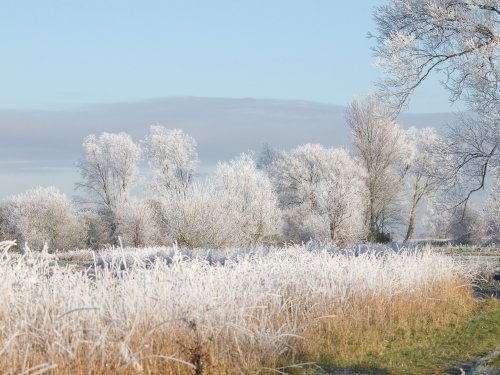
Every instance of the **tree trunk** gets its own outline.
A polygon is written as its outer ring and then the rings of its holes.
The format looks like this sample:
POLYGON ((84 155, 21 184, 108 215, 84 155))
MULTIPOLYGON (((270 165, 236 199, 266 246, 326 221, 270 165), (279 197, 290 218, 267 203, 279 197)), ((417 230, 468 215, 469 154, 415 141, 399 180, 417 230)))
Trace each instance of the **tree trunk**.
POLYGON ((377 241, 378 234, 377 221, 375 215, 375 195, 372 191, 370 194, 369 219, 369 240, 372 241, 377 241))
POLYGON ((335 242, 336 239, 335 226, 333 222, 334 221, 330 221, 330 233, 331 241, 334 242, 335 242))
POLYGON ((404 242, 409 241, 413 238, 415 230, 416 218, 416 204, 414 203, 413 202, 409 218, 408 227, 404 242))

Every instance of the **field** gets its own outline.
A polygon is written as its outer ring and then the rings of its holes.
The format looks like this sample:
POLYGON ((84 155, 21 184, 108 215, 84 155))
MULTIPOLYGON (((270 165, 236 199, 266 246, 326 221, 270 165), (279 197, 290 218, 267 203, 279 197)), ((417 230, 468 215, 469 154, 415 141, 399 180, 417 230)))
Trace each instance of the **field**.
MULTIPOLYGON (((335 373, 346 369, 389 374, 441 373, 447 368, 456 367, 492 352, 499 346, 500 306, 495 300, 475 298, 471 285, 478 272, 454 257, 429 249, 393 249, 381 247, 344 249, 330 247, 296 246, 285 248, 231 249, 223 251, 190 251, 174 248, 110 249, 97 253, 87 251, 53 254, 27 251, 23 254, 9 251, 9 243, 3 243, 0 260, 0 373, 51 374, 157 373, 168 374, 302 373, 307 374, 335 373)), ((495 361, 494 356, 483 361, 495 361)))

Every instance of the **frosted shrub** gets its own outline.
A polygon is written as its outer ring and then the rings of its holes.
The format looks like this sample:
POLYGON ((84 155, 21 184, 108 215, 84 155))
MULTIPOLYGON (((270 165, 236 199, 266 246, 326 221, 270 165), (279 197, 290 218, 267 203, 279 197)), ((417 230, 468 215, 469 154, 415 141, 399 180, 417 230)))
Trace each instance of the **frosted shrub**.
POLYGON ((85 230, 85 241, 86 247, 94 249, 102 248, 114 242, 114 239, 112 233, 112 220, 115 220, 112 214, 106 209, 97 210, 93 208, 87 208, 78 213, 84 224, 85 230))
POLYGON ((160 203, 161 207, 161 215, 166 233, 166 239, 167 243, 172 243, 177 242, 180 246, 192 248, 204 247, 219 248, 225 246, 234 236, 233 223, 226 222, 226 218, 228 217, 226 209, 222 203, 221 198, 216 195, 213 185, 205 183, 191 185, 185 192, 181 192, 173 190, 165 193, 160 203))
POLYGON ((240 157, 228 163, 219 164, 215 173, 214 180, 219 197, 222 196, 230 214, 228 221, 236 222, 236 239, 232 246, 252 246, 275 243, 281 232, 281 214, 278 204, 278 200, 270 181, 261 171, 257 170, 254 160, 248 154, 241 154, 240 157))
POLYGON ((70 201, 54 187, 43 188, 39 187, 11 197, 5 203, 5 220, 12 231, 11 236, 21 244, 27 242, 32 249, 40 250, 46 242, 51 250, 76 248, 84 246, 84 232, 82 224, 75 212, 70 201))
POLYGON ((163 243, 162 235, 158 224, 158 220, 155 213, 155 209, 151 203, 146 201, 132 200, 118 207, 116 215, 117 225, 116 234, 121 237, 123 245, 136 247, 157 245, 163 243))

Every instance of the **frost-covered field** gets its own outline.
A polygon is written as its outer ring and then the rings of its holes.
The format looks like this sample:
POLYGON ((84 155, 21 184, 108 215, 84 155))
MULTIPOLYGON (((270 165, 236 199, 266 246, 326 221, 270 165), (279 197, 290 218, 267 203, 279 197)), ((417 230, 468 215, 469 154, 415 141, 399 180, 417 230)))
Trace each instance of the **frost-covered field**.
MULTIPOLYGON (((95 373, 144 371, 148 373, 211 373, 247 371, 253 372, 299 362, 299 354, 312 348, 312 342, 332 336, 340 346, 342 341, 341 329, 324 326, 323 322, 351 324, 353 333, 361 320, 369 323, 374 319, 400 321, 408 304, 414 313, 439 299, 435 306, 454 306, 460 298, 449 292, 467 295, 464 286, 469 276, 461 265, 448 256, 435 254, 430 250, 397 251, 380 248, 371 251, 326 249, 298 246, 286 248, 238 249, 214 252, 204 250, 182 251, 175 248, 128 249, 108 250, 98 254, 83 252, 72 254, 77 258, 92 259, 87 270, 75 265, 58 266, 52 254, 27 252, 21 255, 7 251, 7 244, 3 243, 0 260, 0 373, 17 373, 31 369, 30 374, 52 370, 58 373, 95 373)), ((71 252, 58 255, 62 259, 70 259, 71 252)))

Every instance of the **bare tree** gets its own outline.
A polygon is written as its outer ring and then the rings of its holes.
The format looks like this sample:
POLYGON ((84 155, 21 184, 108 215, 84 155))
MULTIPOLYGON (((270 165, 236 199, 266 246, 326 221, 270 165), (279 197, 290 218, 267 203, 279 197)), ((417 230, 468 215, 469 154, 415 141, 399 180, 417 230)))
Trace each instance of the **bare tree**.
POLYGON ((285 234, 286 240, 318 240, 339 243, 353 242, 360 239, 363 235, 364 188, 363 179, 363 168, 344 150, 327 149, 317 144, 306 144, 284 154, 268 169, 279 197, 286 220, 285 234))
POLYGON ((498 149, 500 142, 500 123, 493 123, 486 117, 461 116, 459 123, 452 126, 443 142, 439 145, 440 163, 440 170, 443 181, 447 183, 446 189, 454 192, 458 199, 453 204, 459 206, 463 204, 464 211, 468 201, 473 193, 484 188, 488 174, 494 179, 500 178, 500 154, 498 149), (456 194, 459 190, 467 192, 464 194, 456 194))
POLYGON ((473 245, 479 245, 483 243, 485 231, 485 224, 479 212, 468 206, 465 211, 458 210, 454 210, 449 225, 448 234, 455 243, 473 245))
POLYGON ((466 192, 462 193, 465 213, 466 204, 472 192, 484 188, 487 175, 493 164, 498 167, 498 147, 500 136, 500 72, 499 67, 500 47, 500 8, 497 0, 391 0, 388 5, 376 7, 375 18, 378 26, 375 53, 383 70, 383 77, 378 83, 382 96, 393 103, 397 112, 405 105, 416 88, 434 71, 440 73, 443 78, 442 83, 449 90, 451 102, 462 98, 477 116, 461 119, 458 125, 451 127, 443 146, 443 157, 454 163, 449 169, 447 182, 458 187, 461 180, 466 183, 460 187, 466 192))
POLYGON ((82 189, 88 193, 89 200, 85 200, 85 202, 96 204, 113 212, 121 204, 127 202, 131 186, 137 176, 138 171, 137 164, 140 153, 139 147, 134 143, 129 135, 125 133, 111 134, 113 133, 103 133, 97 138, 93 135, 87 136, 83 142, 84 156, 77 164, 83 181, 76 184, 77 189, 82 189))
POLYGON ((383 94, 394 101, 399 108, 406 103, 415 89, 434 71, 444 74, 443 84, 451 92, 451 101, 460 98, 465 99, 474 111, 491 115, 498 119, 499 111, 499 94, 498 87, 500 83, 499 58, 500 32, 500 8, 497 0, 392 0, 387 4, 375 8, 375 18, 378 28, 375 51, 384 73, 379 85, 383 94))
POLYGON ((440 168, 439 158, 437 156, 436 151, 439 139, 434 129, 430 128, 419 129, 411 128, 404 132, 404 142, 403 151, 406 153, 404 162, 406 166, 407 171, 404 183, 409 194, 408 199, 409 213, 405 241, 408 241, 412 239, 415 231, 417 215, 417 208, 424 198, 438 189, 440 185, 440 179, 437 172, 440 168))
POLYGON ((151 126, 148 134, 143 142, 146 156, 153 168, 153 187, 156 192, 172 189, 181 191, 185 191, 192 180, 198 165, 198 156, 196 152, 196 141, 190 136, 178 129, 167 129, 159 125, 151 126))
POLYGON ((241 154, 238 158, 228 163, 220 163, 216 169, 213 181, 220 197, 225 197, 225 204, 229 206, 229 211, 232 215, 231 221, 235 222, 238 230, 237 237, 239 246, 255 246, 259 244, 271 244, 276 243, 281 231, 281 214, 278 204, 278 198, 269 179, 263 172, 258 170, 253 159, 248 154, 241 154))
POLYGON ((115 234, 117 225, 116 218, 117 209, 128 202, 132 183, 136 180, 138 173, 137 163, 140 155, 140 150, 127 133, 103 133, 97 138, 93 135, 87 136, 83 142, 84 156, 77 164, 83 181, 76 184, 76 188, 83 190, 87 193, 87 198, 79 198, 80 203, 84 203, 98 213, 105 224, 112 240, 116 241, 115 234))
POLYGON ((403 137, 402 132, 396 123, 391 119, 391 115, 375 96, 370 95, 366 97, 364 101, 353 100, 346 112, 346 119, 352 131, 352 143, 361 162, 366 171, 365 180, 367 191, 367 212, 365 222, 369 232, 369 240, 383 240, 386 225, 393 213, 394 205, 398 197, 401 181, 406 171, 405 168, 397 172, 402 157, 401 153, 403 137))
POLYGON ((281 152, 272 147, 268 143, 264 143, 259 154, 257 158, 256 163, 257 168, 263 170, 268 171, 268 170, 274 162, 278 161, 282 156, 281 152))

